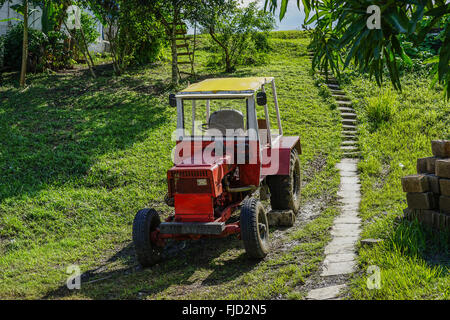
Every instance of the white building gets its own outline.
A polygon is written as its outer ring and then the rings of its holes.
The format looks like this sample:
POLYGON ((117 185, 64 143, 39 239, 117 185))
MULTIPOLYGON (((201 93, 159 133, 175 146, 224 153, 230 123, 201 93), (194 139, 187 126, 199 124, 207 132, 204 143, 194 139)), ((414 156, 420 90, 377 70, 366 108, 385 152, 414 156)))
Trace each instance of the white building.
MULTIPOLYGON (((10 27, 20 22, 16 20, 12 20, 5 22, 1 22, 1 20, 10 19, 18 19, 23 21, 23 16, 17 13, 13 10, 11 8, 12 5, 21 3, 21 0, 14 0, 10 3, 7 1, 0 9, 0 36, 6 34, 10 27)), ((94 52, 104 52, 107 44, 105 40, 102 23, 98 22, 97 26, 97 30, 100 35, 96 43, 91 45, 89 49, 94 52)), ((40 30, 42 29, 41 20, 42 10, 38 7, 34 7, 35 10, 29 18, 29 26, 34 29, 40 30)))

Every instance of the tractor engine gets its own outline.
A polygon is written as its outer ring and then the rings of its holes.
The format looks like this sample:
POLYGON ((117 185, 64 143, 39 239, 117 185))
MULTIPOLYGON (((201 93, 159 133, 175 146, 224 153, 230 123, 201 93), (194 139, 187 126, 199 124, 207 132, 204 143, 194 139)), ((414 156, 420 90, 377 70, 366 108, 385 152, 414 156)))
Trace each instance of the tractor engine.
POLYGON ((226 186, 224 182, 229 180, 224 178, 232 173, 236 169, 235 165, 228 164, 223 161, 220 161, 213 164, 189 165, 181 164, 174 167, 168 171, 168 187, 169 191, 168 195, 169 199, 173 199, 175 210, 175 222, 211 222, 218 218, 215 215, 215 208, 226 206, 231 199, 228 199, 226 195, 226 186))

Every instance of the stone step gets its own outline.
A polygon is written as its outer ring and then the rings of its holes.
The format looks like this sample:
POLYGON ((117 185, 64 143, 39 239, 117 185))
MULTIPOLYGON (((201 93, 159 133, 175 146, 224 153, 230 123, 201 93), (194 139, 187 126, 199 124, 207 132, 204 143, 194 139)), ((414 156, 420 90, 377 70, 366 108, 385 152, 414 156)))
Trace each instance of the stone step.
POLYGON ((341 135, 342 141, 355 141, 355 143, 358 143, 358 140, 356 136, 354 135, 341 135))
POLYGON ((342 113, 354 113, 355 110, 351 107, 350 106, 348 107, 341 106, 343 107, 338 107, 338 108, 341 112, 342 113))
POLYGON ((332 78, 329 77, 329 78, 325 80, 327 84, 339 85, 338 84, 340 83, 336 80, 338 79, 332 78))
POLYGON ((355 119, 357 118, 357 114, 356 113, 348 112, 341 112, 341 117, 345 119, 355 119))
POLYGON ((335 299, 339 297, 342 290, 346 289, 346 285, 334 285, 336 286, 325 287, 311 290, 308 294, 306 298, 306 299, 311 300, 322 300, 335 299))
POLYGON ((360 152, 344 152, 343 154, 343 158, 359 158, 360 156, 360 152))
POLYGON ((351 125, 356 126, 357 124, 357 120, 355 119, 342 119, 341 122, 342 124, 347 125, 351 125))
POLYGON ((347 152, 352 152, 360 150, 358 146, 350 145, 344 145, 346 146, 341 146, 340 150, 347 152))
POLYGON ((339 106, 352 106, 352 102, 350 101, 344 101, 338 100, 336 101, 339 106))
POLYGON ((344 146, 356 146, 358 145, 358 141, 356 140, 346 140, 342 141, 341 145, 344 146))
POLYGON ((332 97, 336 99, 336 100, 343 101, 351 101, 351 99, 344 95, 340 95, 332 94, 332 97))
POLYGON ((343 127, 343 130, 349 132, 347 131, 356 132, 356 126, 354 125, 345 125, 345 124, 341 127, 343 127))
POLYGON ((344 96, 347 94, 342 90, 340 90, 330 89, 331 93, 335 95, 344 96))
POLYGON ((340 90, 340 89, 339 85, 333 84, 327 84, 327 86, 331 89, 336 90, 340 90))

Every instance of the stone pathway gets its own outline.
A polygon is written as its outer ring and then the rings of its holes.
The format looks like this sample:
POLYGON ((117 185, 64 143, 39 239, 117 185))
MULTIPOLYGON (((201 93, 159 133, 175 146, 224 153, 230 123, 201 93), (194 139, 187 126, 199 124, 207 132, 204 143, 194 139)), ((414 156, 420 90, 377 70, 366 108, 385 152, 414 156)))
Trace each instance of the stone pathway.
POLYGON ((353 108, 350 100, 340 88, 337 80, 330 75, 327 84, 333 96, 336 100, 342 117, 343 131, 342 135, 343 139, 341 149, 343 152, 343 158, 337 167, 340 173, 341 181, 338 195, 341 199, 341 215, 335 219, 331 232, 333 239, 325 248, 325 253, 326 257, 323 263, 321 275, 323 285, 310 291, 306 299, 315 300, 340 299, 341 291, 345 288, 346 277, 344 276, 354 272, 356 267, 356 256, 355 249, 357 241, 359 240, 361 219, 358 216, 361 199, 359 176, 357 170, 358 159, 360 155, 358 146, 357 135, 357 123, 356 114, 353 108))

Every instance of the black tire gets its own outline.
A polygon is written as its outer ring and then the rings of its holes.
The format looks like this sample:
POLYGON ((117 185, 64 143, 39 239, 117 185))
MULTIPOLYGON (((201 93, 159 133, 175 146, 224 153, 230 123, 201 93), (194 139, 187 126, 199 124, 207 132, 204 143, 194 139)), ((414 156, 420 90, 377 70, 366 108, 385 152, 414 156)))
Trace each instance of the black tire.
POLYGON ((240 219, 241 236, 246 252, 251 258, 260 259, 264 258, 269 251, 269 226, 267 216, 263 206, 260 202, 253 198, 251 198, 244 201, 241 208, 240 219))
POLYGON ((162 253, 162 248, 157 246, 155 243, 152 243, 150 234, 158 228, 161 222, 158 212, 153 209, 142 209, 136 215, 133 224, 133 240, 138 261, 142 267, 149 267, 161 261, 162 253))
POLYGON ((267 182, 271 195, 271 204, 272 210, 292 210, 296 216, 300 209, 301 195, 301 177, 300 162, 297 150, 293 149, 290 156, 290 170, 289 175, 280 175, 267 177, 267 182))

